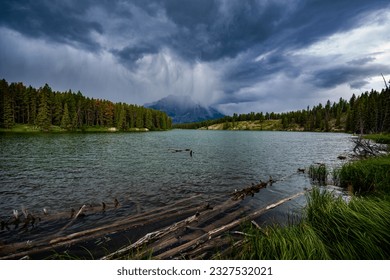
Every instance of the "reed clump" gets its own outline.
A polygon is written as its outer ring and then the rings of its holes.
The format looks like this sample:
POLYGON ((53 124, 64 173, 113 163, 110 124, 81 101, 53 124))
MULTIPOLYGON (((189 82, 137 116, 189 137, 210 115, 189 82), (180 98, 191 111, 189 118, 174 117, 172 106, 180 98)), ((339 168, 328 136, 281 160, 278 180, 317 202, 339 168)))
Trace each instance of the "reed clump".
POLYGON ((329 256, 333 259, 388 259, 390 256, 390 233, 387 228, 390 228, 390 198, 388 195, 381 197, 352 197, 348 203, 340 197, 335 197, 332 193, 315 189, 308 197, 308 203, 306 211, 305 223, 309 225, 323 241, 329 256))
POLYGON ((326 185, 327 181, 328 172, 327 168, 325 164, 314 164, 309 167, 309 173, 308 171, 309 176, 313 182, 318 184, 321 185, 326 185))
POLYGON ((260 259, 283 260, 301 260, 305 259, 309 260, 330 259, 331 257, 329 256, 325 246, 320 237, 308 224, 301 222, 301 223, 285 227, 277 226, 269 226, 262 231, 260 231, 256 228, 252 227, 248 230, 248 237, 241 250, 237 250, 235 255, 228 257, 235 259, 260 259))
POLYGON ((347 188, 352 191, 353 194, 357 194, 359 195, 371 193, 390 193, 390 156, 382 156, 380 157, 374 157, 349 163, 343 166, 338 172, 338 178, 340 186, 347 188))
POLYGON ((277 226, 270 226, 262 230, 252 227, 248 230, 249 236, 239 252, 229 258, 246 259, 275 259, 279 260, 310 259, 390 259, 390 253, 390 200, 390 196, 376 197, 353 197, 348 203, 340 197, 335 197, 333 193, 315 188, 307 197, 308 204, 303 217, 299 223, 285 227, 277 226))

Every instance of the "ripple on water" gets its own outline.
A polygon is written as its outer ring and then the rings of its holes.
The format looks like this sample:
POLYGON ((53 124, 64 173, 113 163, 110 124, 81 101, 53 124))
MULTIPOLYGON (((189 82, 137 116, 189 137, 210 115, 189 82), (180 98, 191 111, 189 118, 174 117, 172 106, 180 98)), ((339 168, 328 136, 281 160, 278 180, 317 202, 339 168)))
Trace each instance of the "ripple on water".
POLYGON ((174 130, 166 132, 155 132, 136 134, 89 134, 31 135, 1 135, 2 145, 0 149, 0 190, 1 198, 0 213, 7 212, 22 205, 38 210, 49 206, 54 212, 79 206, 87 201, 97 203, 119 197, 137 202, 146 210, 198 193, 213 195, 227 194, 261 180, 267 180, 270 175, 276 180, 283 178, 288 178, 260 194, 258 203, 263 203, 281 195, 295 193, 310 184, 307 177, 295 175, 297 168, 306 167, 315 162, 323 162, 330 165, 338 165, 337 156, 353 148, 347 134, 275 132, 213 131, 190 131, 174 130), (173 152, 169 148, 185 149, 190 148, 195 152, 191 158, 187 152, 173 152))

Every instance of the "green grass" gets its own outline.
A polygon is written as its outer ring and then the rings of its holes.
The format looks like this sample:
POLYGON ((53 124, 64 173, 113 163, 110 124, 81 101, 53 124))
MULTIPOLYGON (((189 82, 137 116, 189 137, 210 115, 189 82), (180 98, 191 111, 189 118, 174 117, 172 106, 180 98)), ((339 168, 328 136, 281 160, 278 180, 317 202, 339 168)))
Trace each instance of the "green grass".
POLYGON ((241 250, 237 251, 235 256, 229 256, 230 258, 237 259, 262 259, 285 260, 312 259, 330 259, 325 246, 320 238, 311 227, 304 223, 300 223, 296 225, 291 225, 287 227, 273 226, 268 227, 261 232, 252 226, 247 232, 254 237, 249 237, 241 250))
POLYGON ((364 136, 364 138, 369 139, 381 144, 390 144, 390 134, 372 134, 364 136))
POLYGON ((379 157, 375 157, 349 163, 343 166, 338 172, 338 178, 341 187, 347 187, 355 194, 380 193, 390 193, 390 156, 383 156, 379 157))
POLYGON ((40 128, 38 126, 21 124, 16 124, 10 129, 0 128, 0 132, 4 132, 21 133, 34 133, 41 132, 40 128))
POLYGON ((326 185, 327 183, 327 178, 328 172, 327 168, 325 164, 314 164, 309 167, 309 173, 308 171, 309 176, 312 180, 314 183, 318 183, 320 185, 326 185))
MULTIPOLYGON (((85 127, 73 130, 68 130, 60 128, 62 127, 52 125, 48 131, 42 131, 38 126, 25 124, 16 124, 10 129, 0 128, 0 132, 5 133, 71 133, 75 132, 98 133, 104 132, 108 133, 117 132, 120 130, 109 130, 114 128, 99 126, 93 126, 85 127)), ((149 130, 142 128, 130 128, 125 132, 145 132, 149 130)))
POLYGON ((306 212, 305 223, 312 227, 316 233, 323 242, 327 252, 332 259, 388 259, 390 256, 390 226, 390 196, 376 197, 352 197, 349 204, 340 197, 335 197, 331 192, 322 192, 315 188, 308 198, 308 203, 306 212))
POLYGON ((315 188, 307 197, 308 204, 301 222, 286 227, 276 226, 269 226, 261 231, 252 227, 248 231, 252 237, 248 237, 242 248, 234 254, 226 257, 237 259, 275 259, 279 260, 310 259, 390 259, 390 196, 376 197, 353 197, 349 203, 340 198, 336 198, 331 192, 324 192, 315 188))
MULTIPOLYGON (((302 220, 295 224, 284 227, 276 225, 269 226, 261 230, 251 227, 246 230, 250 235, 242 247, 233 254, 225 257, 235 259, 282 259, 286 260, 303 259, 333 259, 337 260, 364 259, 374 260, 379 259, 390 259, 390 156, 381 156, 348 163, 334 173, 342 186, 347 187, 356 195, 349 197, 347 201, 331 192, 314 188, 307 196, 307 205, 302 214, 302 220)), ((325 166, 313 165, 310 169, 309 174, 313 181, 324 182, 327 172, 325 166)))

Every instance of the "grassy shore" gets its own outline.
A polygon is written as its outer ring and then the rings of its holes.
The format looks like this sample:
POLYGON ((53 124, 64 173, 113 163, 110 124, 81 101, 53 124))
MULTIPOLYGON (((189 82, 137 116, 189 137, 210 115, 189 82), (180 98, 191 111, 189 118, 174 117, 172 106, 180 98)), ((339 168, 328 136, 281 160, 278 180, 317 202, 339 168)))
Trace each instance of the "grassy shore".
MULTIPOLYGON (((280 260, 309 259, 321 260, 326 259, 390 259, 390 155, 366 159, 349 163, 343 166, 338 173, 340 184, 352 191, 353 195, 347 200, 331 192, 314 188, 307 196, 307 205, 303 212, 302 220, 285 228, 277 225, 269 226, 261 230, 252 226, 247 228, 248 237, 242 248, 222 257, 229 259, 276 259, 280 260)), ((370 137, 370 139, 383 139, 381 143, 389 143, 390 136, 384 135, 370 137)))
POLYGON ((390 144, 390 134, 368 134, 370 135, 365 135, 364 138, 369 139, 381 144, 390 144))
MULTIPOLYGON (((19 124, 15 124, 11 129, 0 128, 0 133, 71 133, 75 132, 78 133, 82 132, 89 133, 97 133, 106 132, 108 133, 120 131, 114 127, 108 127, 96 126, 84 127, 79 129, 67 130, 69 129, 64 129, 58 126, 51 126, 47 131, 43 131, 42 129, 37 126, 33 125, 19 124)), ((131 128, 123 132, 144 132, 149 131, 147 128, 131 128)))
POLYGON ((363 194, 390 194, 390 156, 382 156, 378 157, 370 158, 346 164, 340 169, 338 175, 341 188, 342 187, 348 188, 352 193, 360 195, 363 194))
POLYGON ((307 196, 308 204, 302 221, 297 224, 285 227, 271 226, 262 230, 252 227, 247 231, 250 236, 240 250, 235 251, 233 255, 225 256, 230 259, 275 259, 280 260, 311 259, 319 260, 328 259, 389 259, 390 255, 390 202, 390 196, 376 197, 353 197, 348 203, 340 197, 336 197, 331 193, 315 189, 307 196))
MULTIPOLYGON (((266 131, 305 131, 305 127, 301 126, 298 124, 291 124, 284 126, 281 119, 272 119, 268 120, 258 121, 259 120, 251 121, 240 121, 232 122, 218 123, 202 127, 198 129, 205 130, 243 130, 266 131)), ((345 132, 346 129, 337 127, 334 122, 330 122, 329 132, 345 132)), ((316 129, 315 132, 320 132, 325 131, 320 129, 316 129)))

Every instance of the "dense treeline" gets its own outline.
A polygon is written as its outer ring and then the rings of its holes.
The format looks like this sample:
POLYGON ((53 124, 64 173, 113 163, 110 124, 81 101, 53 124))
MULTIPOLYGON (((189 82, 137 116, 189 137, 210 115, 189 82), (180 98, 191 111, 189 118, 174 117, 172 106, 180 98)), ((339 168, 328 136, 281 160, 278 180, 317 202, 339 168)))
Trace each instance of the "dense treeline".
POLYGON ((74 93, 72 91, 64 92, 54 92, 47 84, 39 89, 24 86, 22 83, 9 83, 4 79, 0 81, 0 128, 11 128, 16 124, 28 124, 36 126, 45 131, 49 131, 52 126, 57 126, 67 130, 83 130, 89 127, 114 127, 121 131, 125 131, 137 128, 146 128, 150 130, 161 130, 170 129, 172 125, 171 119, 163 112, 135 105, 131 105, 123 103, 114 103, 110 101, 85 97, 80 92, 74 93))
POLYGON ((374 91, 364 93, 357 97, 354 94, 349 101, 340 98, 338 102, 332 102, 328 101, 325 105, 320 104, 311 108, 307 107, 307 110, 302 110, 284 113, 263 113, 235 114, 220 119, 188 124, 181 124, 175 125, 176 128, 193 129, 223 123, 223 129, 230 129, 235 127, 235 123, 241 121, 257 121, 262 122, 266 120, 281 120, 283 129, 287 129, 299 127, 306 131, 342 131, 366 134, 373 133, 390 133, 390 89, 385 89, 380 92, 374 91))

